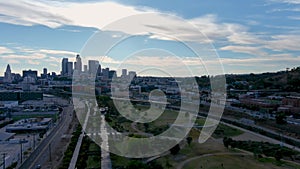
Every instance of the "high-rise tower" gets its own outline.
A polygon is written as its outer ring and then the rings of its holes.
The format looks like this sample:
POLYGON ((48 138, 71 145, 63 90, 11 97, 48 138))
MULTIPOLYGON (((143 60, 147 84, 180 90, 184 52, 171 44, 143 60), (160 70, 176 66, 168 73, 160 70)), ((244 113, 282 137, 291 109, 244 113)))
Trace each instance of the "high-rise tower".
POLYGON ((8 63, 6 70, 4 74, 4 82, 9 83, 11 83, 13 80, 10 66, 8 63))
POLYGON ((62 68, 61 75, 65 76, 66 75, 68 74, 68 58, 63 58, 62 63, 62 68))
POLYGON ((75 70, 77 70, 78 72, 82 72, 82 63, 80 55, 78 55, 80 54, 76 55, 75 70))

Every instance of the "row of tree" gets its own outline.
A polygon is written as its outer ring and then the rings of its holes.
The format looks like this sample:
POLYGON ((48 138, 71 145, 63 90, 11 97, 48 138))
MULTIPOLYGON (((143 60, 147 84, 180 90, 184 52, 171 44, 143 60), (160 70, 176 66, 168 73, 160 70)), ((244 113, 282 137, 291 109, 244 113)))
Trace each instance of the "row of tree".
POLYGON ((298 154, 299 153, 293 150, 282 146, 277 144, 272 144, 268 142, 247 141, 238 141, 231 139, 233 138, 224 137, 223 142, 224 146, 227 148, 231 147, 232 148, 236 148, 245 150, 253 153, 255 157, 262 157, 263 155, 267 157, 273 157, 277 160, 280 161, 281 158, 288 157, 292 159, 290 160, 294 160, 294 156, 298 154))
POLYGON ((72 136, 70 144, 69 144, 67 149, 64 154, 63 160, 61 166, 58 168, 63 169, 68 169, 69 165, 73 155, 73 153, 76 147, 78 139, 81 133, 82 128, 81 125, 78 125, 75 132, 73 132, 73 136, 72 136))

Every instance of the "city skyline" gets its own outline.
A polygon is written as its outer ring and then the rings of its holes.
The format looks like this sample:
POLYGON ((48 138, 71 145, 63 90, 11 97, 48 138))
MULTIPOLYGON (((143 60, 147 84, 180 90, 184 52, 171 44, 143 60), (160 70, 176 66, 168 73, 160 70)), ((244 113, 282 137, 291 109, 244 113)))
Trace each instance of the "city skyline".
MULTIPOLYGON (((50 70, 48 73, 48 68, 46 67, 41 71, 40 71, 33 69, 23 69, 21 73, 17 72, 13 72, 11 69, 11 65, 9 64, 8 63, 4 73, 4 76, 0 76, 0 77, 4 77, 3 82, 10 83, 14 81, 14 77, 15 75, 19 75, 23 77, 24 78, 29 74, 33 73, 35 77, 34 78, 40 77, 45 78, 49 75, 51 76, 72 77, 75 70, 76 71, 80 73, 86 73, 91 74, 95 72, 97 72, 97 76, 102 75, 102 76, 106 76, 111 78, 114 74, 118 75, 116 70, 113 70, 108 67, 102 68, 101 70, 101 66, 97 60, 88 60, 88 64, 86 64, 82 65, 81 59, 79 54, 76 54, 76 62, 69 62, 69 58, 63 58, 61 62, 61 68, 60 73, 56 74, 57 73, 50 70)), ((119 72, 120 74, 119 78, 120 77, 127 77, 127 76, 132 78, 136 76, 136 72, 131 70, 123 69, 122 68, 122 72, 119 72)))
MULTIPOLYGON (((0 74, 3 74, 8 63, 12 66, 12 71, 19 72, 24 69, 36 69, 40 71, 47 65, 48 69, 57 73, 60 73, 60 62, 63 57, 72 57, 81 52, 87 40, 98 31, 112 38, 116 37, 123 33, 130 33, 130 30, 117 31, 109 29, 105 30, 105 25, 127 16, 136 15, 147 13, 160 12, 177 16, 198 27, 201 32, 205 35, 215 48, 226 73, 235 73, 240 74, 276 71, 299 66, 300 65, 299 37, 299 1, 291 0, 280 1, 276 0, 251 1, 244 2, 228 1, 223 5, 213 2, 200 2, 192 1, 188 3, 177 2, 172 3, 166 2, 151 2, 141 1, 137 2, 121 1, 88 1, 84 2, 74 1, 41 1, 22 0, 11 2, 2 2, 0 14, 1 39, 0 50, 0 74), (41 12, 46 15, 36 15, 41 12), (119 11, 116 15, 113 11, 119 11)), ((174 25, 171 31, 183 40, 183 42, 194 41, 197 37, 188 25, 178 25, 175 18, 158 15, 153 19, 174 25)), ((163 38, 157 35, 153 34, 136 39, 132 43, 142 40, 150 44, 154 43, 165 49, 174 49, 180 57, 186 57, 189 66, 193 65, 194 60, 189 58, 189 53, 178 51, 172 40, 163 38)), ((171 70, 176 65, 174 60, 162 58, 167 53, 155 53, 151 55, 143 53, 136 57, 144 58, 144 62, 138 64, 156 65, 154 61, 160 61, 161 67, 172 65, 171 70)), ((124 48, 112 54, 114 56, 101 56, 101 65, 115 69, 122 61, 122 54, 129 52, 124 48)), ((165 29, 154 25, 142 25, 153 30, 163 30, 165 29)), ((85 56, 86 60, 95 59, 85 56)), ((212 65, 215 63, 210 61, 207 65, 212 65)), ((199 75, 205 73, 199 71, 199 75)))

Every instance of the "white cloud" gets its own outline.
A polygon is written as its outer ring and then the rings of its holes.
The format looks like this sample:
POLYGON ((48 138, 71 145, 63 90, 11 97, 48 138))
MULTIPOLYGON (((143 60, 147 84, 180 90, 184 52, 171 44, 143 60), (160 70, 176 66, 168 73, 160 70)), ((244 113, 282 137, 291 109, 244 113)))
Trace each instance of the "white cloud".
POLYGON ((300 16, 288 16, 289 19, 296 20, 300 20, 300 16))
POLYGON ((265 44, 265 48, 271 49, 275 51, 281 51, 285 50, 298 51, 300 50, 299 48, 300 40, 300 35, 275 35, 271 37, 272 39, 264 42, 265 44))
POLYGON ((37 50, 40 52, 46 54, 55 55, 70 56, 75 57, 75 56, 77 53, 70 51, 56 50, 42 49, 41 50, 37 50))
POLYGON ((29 60, 26 62, 32 65, 39 65, 41 63, 39 61, 33 60, 29 60))
POLYGON ((244 53, 256 56, 256 55, 261 56, 266 56, 267 54, 267 53, 262 51, 260 47, 244 46, 223 46, 225 47, 221 47, 220 50, 228 50, 234 52, 240 53, 244 53))
POLYGON ((294 4, 300 4, 300 0, 267 0, 271 2, 281 3, 294 4))
POLYGON ((152 33, 151 38, 156 38, 166 40, 175 40, 171 36, 175 36, 181 40, 186 41, 211 42, 217 39, 227 39, 231 42, 236 43, 251 44, 257 42, 256 38, 251 34, 247 33, 247 28, 239 24, 229 23, 220 23, 216 15, 205 15, 185 21, 173 15, 166 16, 159 13, 155 9, 147 8, 138 9, 135 7, 121 4, 114 2, 74 2, 52 1, 44 1, 40 0, 36 1, 28 0, 17 0, 15 1, 9 1, 0 3, 1 7, 0 12, 0 21, 5 22, 24 25, 34 25, 39 24, 48 26, 54 28, 64 25, 72 25, 88 27, 94 27, 100 29, 118 31, 122 31, 129 34, 136 33, 137 30, 143 30, 143 33, 152 33), (108 27, 105 26, 122 18, 141 14, 150 14, 139 17, 137 16, 138 22, 135 20, 121 22, 117 25, 108 27), (201 35, 202 32, 205 36, 201 35))
POLYGON ((46 58, 46 55, 39 53, 35 53, 31 55, 12 54, 0 56, 0 58, 5 59, 42 59, 46 58))
POLYGON ((45 25, 46 25, 52 28, 58 27, 62 25, 63 24, 67 24, 71 22, 67 19, 63 17, 58 14, 47 12, 49 8, 48 8, 46 4, 38 1, 24 0, 15 0, 13 1, 5 1, 0 2, 0 7, 1 5, 0 12, 0 21, 3 22, 14 24, 19 24, 29 26, 38 24, 45 25))
POLYGON ((5 61, 7 62, 5 63, 12 64, 20 64, 20 61, 15 59, 9 59, 5 61))
POLYGON ((0 46, 0 55, 3 54, 9 54, 14 53, 14 51, 6 47, 4 47, 0 46))

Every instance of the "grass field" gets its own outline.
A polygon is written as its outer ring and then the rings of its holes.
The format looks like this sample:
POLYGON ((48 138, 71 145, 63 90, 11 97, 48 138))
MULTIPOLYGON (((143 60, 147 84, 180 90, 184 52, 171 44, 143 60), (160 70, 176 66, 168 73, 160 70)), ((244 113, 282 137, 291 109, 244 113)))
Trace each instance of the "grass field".
POLYGON ((215 156, 199 158, 192 161, 187 164, 182 168, 185 169, 194 169, 198 168, 209 169, 218 169, 222 168, 239 169, 291 169, 296 169, 300 168, 300 166, 295 165, 290 163, 287 163, 283 162, 279 164, 273 164, 273 161, 260 162, 255 159, 251 156, 246 156, 222 155, 218 155, 220 156, 215 156))
MULTIPOLYGON (((194 169, 198 168, 209 169, 225 168, 232 169, 270 169, 300 169, 300 166, 287 162, 278 162, 274 159, 270 158, 262 158, 259 160, 255 159, 251 153, 243 155, 236 153, 241 153, 241 151, 234 149, 229 149, 225 148, 222 142, 221 138, 226 137, 232 137, 240 135, 244 133, 244 132, 235 128, 230 127, 223 124, 219 124, 212 137, 203 144, 198 144, 198 138, 201 131, 201 127, 199 130, 194 128, 190 131, 189 136, 192 137, 192 142, 189 146, 186 140, 183 140, 180 144, 181 149, 177 155, 165 155, 155 160, 165 168, 175 168, 180 165, 184 161, 192 158, 199 157, 186 163, 183 167, 185 169, 194 169), (206 154, 219 154, 217 155, 206 157, 200 157, 206 154), (220 155, 221 153, 231 154, 229 155, 220 155)), ((171 110, 166 110, 159 117, 149 124, 147 128, 148 132, 150 131, 152 133, 160 128, 165 130, 165 127, 174 122, 178 116, 178 112, 171 110)), ((130 161, 130 159, 114 155, 110 155, 114 166, 113 168, 118 167, 126 166, 130 161)), ((117 119, 113 119, 113 123, 121 125, 130 132, 134 132, 131 128, 130 122, 123 123, 119 124, 117 119)), ((203 126, 205 122, 205 118, 198 118, 195 123, 200 126, 203 126)), ((145 125, 141 123, 137 123, 137 128, 142 131, 146 131, 145 125)), ((142 111, 148 108, 144 106, 135 106, 138 110, 142 111)))
POLYGON ((198 144, 197 140, 200 134, 198 130, 192 129, 188 136, 193 138, 191 145, 188 145, 184 139, 181 144, 181 149, 177 155, 166 155, 156 160, 165 167, 164 168, 176 168, 182 162, 191 158, 198 157, 197 159, 191 161, 184 165, 184 169, 201 169, 201 165, 203 169, 222 169, 222 163, 224 168, 231 169, 300 169, 300 165, 296 165, 292 163, 282 161, 278 163, 275 159, 269 158, 263 158, 259 160, 255 159, 251 153, 242 155, 236 153, 242 153, 236 149, 228 149, 223 146, 222 141, 210 138, 203 144, 198 144), (204 157, 199 157, 208 154, 218 154, 220 153, 228 153, 231 155, 223 155, 204 157))
MULTIPOLYGON (((91 168, 98 169, 98 168, 100 169, 101 167, 101 159, 100 155, 89 155, 87 161, 87 168, 91 168)), ((97 154, 97 153, 101 154, 101 151, 99 146, 95 143, 91 143, 89 147, 89 152, 93 152, 97 154)))
MULTIPOLYGON (((219 122, 218 126, 212 136, 215 138, 232 137, 240 135, 244 133, 244 132, 235 128, 230 127, 223 124, 220 124, 219 122)), ((203 126, 205 122, 205 119, 203 118, 199 118, 196 120, 196 124, 202 126, 203 126)))

